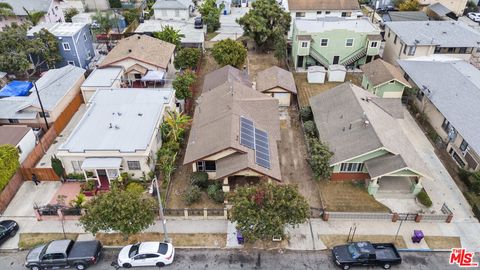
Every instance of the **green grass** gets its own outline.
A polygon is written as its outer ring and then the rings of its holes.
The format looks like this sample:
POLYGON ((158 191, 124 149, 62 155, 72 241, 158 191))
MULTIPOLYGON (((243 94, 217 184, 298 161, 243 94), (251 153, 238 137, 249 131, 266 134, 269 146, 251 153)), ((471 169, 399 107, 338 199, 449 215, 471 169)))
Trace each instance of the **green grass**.
MULTIPOLYGON (((19 249, 30 249, 36 246, 45 244, 51 241, 65 239, 63 233, 20 233, 19 240, 19 249)), ((75 233, 65 233, 66 239, 76 240, 79 234, 75 233)))

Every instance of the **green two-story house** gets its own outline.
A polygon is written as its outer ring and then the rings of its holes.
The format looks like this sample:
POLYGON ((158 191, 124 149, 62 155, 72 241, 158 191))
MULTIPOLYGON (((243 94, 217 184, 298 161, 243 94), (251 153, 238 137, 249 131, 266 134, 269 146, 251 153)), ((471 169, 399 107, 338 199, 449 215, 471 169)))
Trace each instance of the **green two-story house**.
POLYGON ((321 65, 327 67, 333 64, 340 64, 346 66, 356 66, 370 62, 379 54, 380 46, 382 38, 379 29, 366 19, 325 18, 318 20, 298 20, 294 21, 292 38, 292 53, 295 69, 303 69, 309 66, 316 65, 321 65))

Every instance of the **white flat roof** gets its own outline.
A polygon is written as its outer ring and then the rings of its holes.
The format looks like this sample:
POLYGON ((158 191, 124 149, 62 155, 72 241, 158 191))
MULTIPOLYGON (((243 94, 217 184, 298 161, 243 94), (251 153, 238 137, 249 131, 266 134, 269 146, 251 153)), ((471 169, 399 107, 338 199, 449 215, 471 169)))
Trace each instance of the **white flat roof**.
POLYGON ((110 67, 106 68, 102 68, 102 69, 97 68, 89 75, 87 79, 83 82, 82 87, 109 87, 113 85, 115 81, 122 73, 123 68, 121 67, 110 67))
POLYGON ((162 31, 162 27, 166 26, 170 26, 175 29, 180 30, 180 34, 183 34, 184 36, 181 40, 182 43, 203 43, 205 39, 204 36, 204 29, 194 29, 194 21, 173 21, 151 20, 145 20, 144 23, 140 23, 134 33, 149 33, 158 32, 162 31))
POLYGON ((27 32, 27 36, 33 36, 34 33, 38 32, 42 29, 44 28, 54 35, 55 36, 72 36, 78 32, 84 27, 87 25, 84 23, 42 23, 32 28, 27 32))
POLYGON ((120 168, 122 162, 122 158, 118 157, 120 158, 86 158, 83 162, 81 166, 82 169, 95 169, 99 168, 106 169, 115 169, 120 168))
POLYGON ((129 152, 144 151, 148 147, 155 130, 164 110, 164 106, 170 102, 174 95, 174 90, 169 88, 153 89, 155 88, 124 88, 120 89, 98 89, 92 98, 85 114, 68 138, 58 149, 59 152, 66 151, 72 153, 82 153, 86 151, 110 151, 129 152))
POLYGON ((350 19, 331 17, 326 17, 321 19, 315 20, 295 20, 294 23, 298 30, 311 33, 323 32, 327 31, 344 29, 356 32, 364 32, 368 33, 381 31, 367 19, 350 19))

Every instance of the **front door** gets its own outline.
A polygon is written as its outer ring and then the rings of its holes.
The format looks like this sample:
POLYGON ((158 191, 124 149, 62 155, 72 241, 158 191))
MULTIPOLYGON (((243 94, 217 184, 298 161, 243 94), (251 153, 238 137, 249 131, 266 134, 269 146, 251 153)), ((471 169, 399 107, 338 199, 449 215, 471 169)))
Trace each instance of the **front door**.
POLYGON ((334 56, 333 60, 333 64, 338 64, 339 62, 339 56, 334 56))
POLYGON ((297 59, 297 67, 303 68, 304 56, 298 56, 297 59))
POLYGON ((106 170, 102 169, 97 169, 97 175, 100 177, 104 176, 106 177, 107 175, 106 170))

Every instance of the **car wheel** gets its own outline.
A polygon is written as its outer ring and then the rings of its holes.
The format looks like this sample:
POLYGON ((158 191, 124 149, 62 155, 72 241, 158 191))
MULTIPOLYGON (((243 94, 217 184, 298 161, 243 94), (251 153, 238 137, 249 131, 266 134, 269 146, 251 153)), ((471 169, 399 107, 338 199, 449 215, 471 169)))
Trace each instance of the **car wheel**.
POLYGON ((162 267, 166 265, 162 262, 157 262, 156 265, 158 267, 162 267))
POLYGON ((86 269, 86 266, 84 264, 80 263, 81 264, 76 264, 75 266, 77 270, 82 270, 86 269))
POLYGON ((128 263, 125 263, 121 266, 124 268, 131 268, 132 266, 132 265, 128 263))
POLYGON ((16 235, 17 231, 15 230, 14 230, 10 232, 10 237, 14 237, 16 235))
POLYGON ((350 265, 344 265, 342 266, 344 270, 346 270, 350 269, 350 265))
POLYGON ((39 270, 42 269, 38 266, 30 266, 30 269, 33 270, 39 270))
POLYGON ((386 269, 390 269, 391 265, 390 264, 386 264, 382 266, 384 267, 382 268, 386 269))

